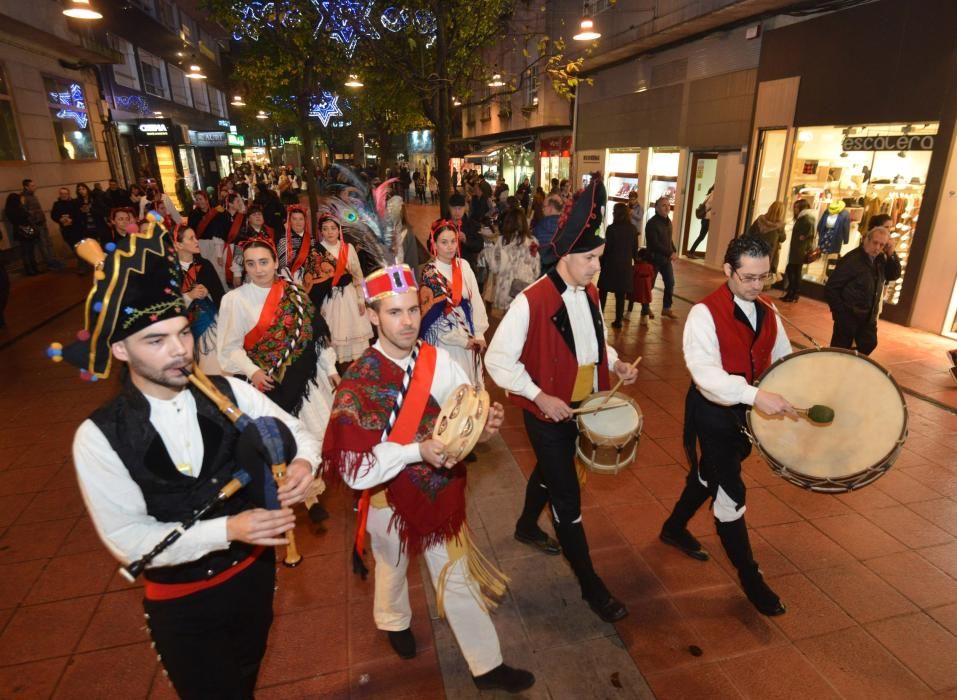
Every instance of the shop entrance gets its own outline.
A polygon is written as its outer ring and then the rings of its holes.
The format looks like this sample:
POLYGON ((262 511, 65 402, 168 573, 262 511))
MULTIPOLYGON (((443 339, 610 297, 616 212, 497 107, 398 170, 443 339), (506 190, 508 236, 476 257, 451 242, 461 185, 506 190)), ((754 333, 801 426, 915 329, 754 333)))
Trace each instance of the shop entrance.
POLYGON ((700 206, 704 206, 710 190, 715 184, 718 154, 713 152, 694 152, 692 158, 689 179, 687 204, 685 211, 682 239, 682 254, 688 257, 703 258, 707 247, 710 218, 697 218, 696 212, 700 206))

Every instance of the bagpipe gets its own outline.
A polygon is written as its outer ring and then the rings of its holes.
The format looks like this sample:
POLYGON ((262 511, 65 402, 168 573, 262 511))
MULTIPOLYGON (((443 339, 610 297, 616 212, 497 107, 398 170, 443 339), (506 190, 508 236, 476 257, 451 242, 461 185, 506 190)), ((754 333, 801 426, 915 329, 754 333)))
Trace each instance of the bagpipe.
MULTIPOLYGON (((248 468, 265 457, 269 467, 269 479, 263 479, 263 497, 267 508, 276 510, 280 507, 276 488, 283 485, 287 476, 287 462, 295 452, 295 442, 288 428, 275 417, 267 416, 253 419, 243 413, 226 395, 222 393, 195 364, 192 370, 182 369, 183 373, 195 387, 214 403, 217 407, 241 432, 237 447, 238 461, 246 464, 248 468)), ((146 555, 126 566, 120 568, 120 574, 130 582, 140 575, 151 561, 176 541, 190 528, 212 509, 252 482, 257 480, 258 474, 252 475, 243 469, 232 474, 232 479, 209 501, 200 508, 188 519, 178 525, 146 555)), ((297 548, 294 532, 290 530, 286 534, 286 551, 283 563, 288 567, 296 567, 301 563, 302 557, 297 548)))

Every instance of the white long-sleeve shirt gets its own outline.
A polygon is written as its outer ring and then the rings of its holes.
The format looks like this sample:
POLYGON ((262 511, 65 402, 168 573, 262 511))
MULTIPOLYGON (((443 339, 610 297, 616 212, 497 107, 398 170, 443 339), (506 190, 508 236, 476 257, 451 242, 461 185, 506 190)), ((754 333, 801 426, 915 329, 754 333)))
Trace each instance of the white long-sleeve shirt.
MULTIPOLYGON (((176 523, 162 522, 149 515, 143 493, 101 431, 91 420, 87 419, 78 428, 73 441, 73 455, 81 492, 98 534, 116 558, 125 563, 135 560, 150 550, 172 530, 176 523)), ((196 414, 196 402, 191 391, 185 390, 169 401, 146 396, 150 406, 150 421, 162 440, 174 464, 185 473, 198 476, 202 468, 204 446, 196 414)), ((297 458, 309 462, 315 474, 321 458, 320 444, 300 421, 287 413, 253 387, 233 378, 228 379, 239 409, 251 419, 269 415, 278 418, 289 427, 297 443, 297 458)), ((153 560, 151 566, 169 566, 193 561, 211 552, 228 548, 226 516, 201 521, 183 533, 181 538, 153 560)))
MULTIPOLYGON (((459 262, 462 274, 463 290, 462 297, 469 300, 472 311, 472 320, 474 328, 474 336, 478 338, 484 338, 484 334, 489 325, 486 309, 476 277, 468 261, 460 258, 459 262)), ((437 259, 430 261, 447 281, 451 290, 453 274, 452 266, 437 259)))
MULTIPOLYGON (((366 458, 355 476, 344 475, 344 479, 349 486, 357 490, 368 489, 391 480, 407 465, 423 461, 417 441, 404 446, 393 442, 381 442, 372 448, 372 458, 366 458)), ((455 389, 462 384, 470 383, 466 373, 449 355, 443 348, 436 348, 437 356, 430 392, 439 405, 443 405, 455 389)), ((383 350, 379 341, 373 347, 405 371, 411 360, 411 355, 398 359, 390 357, 383 350)))
MULTIPOLYGON (((520 293, 514 300, 500 323, 484 357, 486 368, 497 385, 509 392, 533 401, 541 391, 531 377, 520 359, 528 334, 530 311, 528 300, 524 293, 520 293)), ((568 312, 574 340, 578 366, 598 363, 598 344, 585 288, 568 285, 561 295, 568 312)), ((616 349, 606 344, 606 362, 611 371, 618 358, 616 349)), ((548 278, 542 278, 535 284, 553 284, 548 278)), ((597 390, 597 372, 593 388, 597 390)), ((603 332, 607 338, 607 329, 603 332)))
MULTIPOLYGON (((758 388, 749 384, 744 377, 727 373, 723 367, 714 321, 710 311, 704 304, 700 303, 693 306, 686 319, 683 336, 683 350, 686 364, 695 384, 704 397, 715 403, 728 406, 740 404, 753 405, 758 388)), ((791 344, 780 318, 770 310, 766 308, 765 323, 773 316, 777 326, 777 335, 771 356, 772 362, 791 353, 791 344)), ((734 302, 742 310, 754 330, 757 317, 756 303, 747 301, 734 296, 734 302)))

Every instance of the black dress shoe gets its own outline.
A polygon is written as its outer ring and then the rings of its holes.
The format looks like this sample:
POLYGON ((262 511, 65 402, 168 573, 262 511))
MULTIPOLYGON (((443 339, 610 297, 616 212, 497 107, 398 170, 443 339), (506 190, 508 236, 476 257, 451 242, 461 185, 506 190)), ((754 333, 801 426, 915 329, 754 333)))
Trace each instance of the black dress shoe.
POLYGON ((544 532, 540 530, 536 533, 530 534, 516 530, 513 537, 520 542, 536 548, 549 555, 558 555, 562 552, 559 543, 544 532))
POLYGON ((660 541, 676 548, 688 555, 690 557, 700 561, 706 561, 710 558, 708 552, 703 549, 700 542, 686 529, 679 532, 670 532, 663 529, 659 536, 660 541))
POLYGON ((748 599, 761 614, 768 616, 778 616, 786 613, 786 608, 777 595, 767 584, 759 573, 754 577, 749 577, 749 580, 741 579, 743 589, 748 599))
POLYGON ((416 655, 416 643, 410 628, 402 631, 388 631, 388 637, 390 644, 399 657, 406 659, 413 659, 416 655))
POLYGON ((525 670, 512 668, 503 663, 494 669, 479 676, 473 676, 473 681, 478 690, 503 690, 509 693, 516 693, 526 690, 534 685, 536 677, 530 672, 525 670))
POLYGON ((463 461, 470 463, 474 463, 477 462, 477 456, 474 452, 470 452, 465 456, 463 461))
POLYGON ((606 599, 600 602, 589 600, 587 601, 590 608, 604 621, 608 623, 612 623, 621 619, 628 615, 628 611, 624 604, 619 601, 609 593, 606 599))

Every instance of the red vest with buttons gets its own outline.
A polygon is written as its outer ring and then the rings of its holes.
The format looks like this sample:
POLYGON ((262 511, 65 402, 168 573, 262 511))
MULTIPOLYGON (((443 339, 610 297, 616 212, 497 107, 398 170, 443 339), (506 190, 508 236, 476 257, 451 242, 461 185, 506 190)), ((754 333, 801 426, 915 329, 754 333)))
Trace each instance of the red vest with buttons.
MULTIPOLYGON (((529 305, 529 323, 527 336, 520 360, 536 385, 544 392, 570 403, 578 370, 578 362, 559 330, 554 320, 555 315, 564 307, 564 302, 557 288, 547 275, 524 291, 529 305)), ((608 390, 610 386, 604 336, 598 339, 600 357, 597 366, 598 390, 608 390)), ((541 420, 548 420, 535 403, 517 394, 509 393, 510 400, 522 409, 530 411, 541 420)), ((596 287, 590 283, 585 289, 592 306, 599 307, 599 296, 596 287)))
MULTIPOLYGON (((736 305, 731 291, 727 285, 723 285, 701 301, 710 309, 716 330, 723 368, 728 374, 744 376, 750 385, 770 366, 773 347, 777 336, 777 324, 773 312, 765 306, 760 330, 756 334, 747 320, 735 316, 736 305)), ((760 302, 756 302, 759 313, 762 311, 760 302)))

